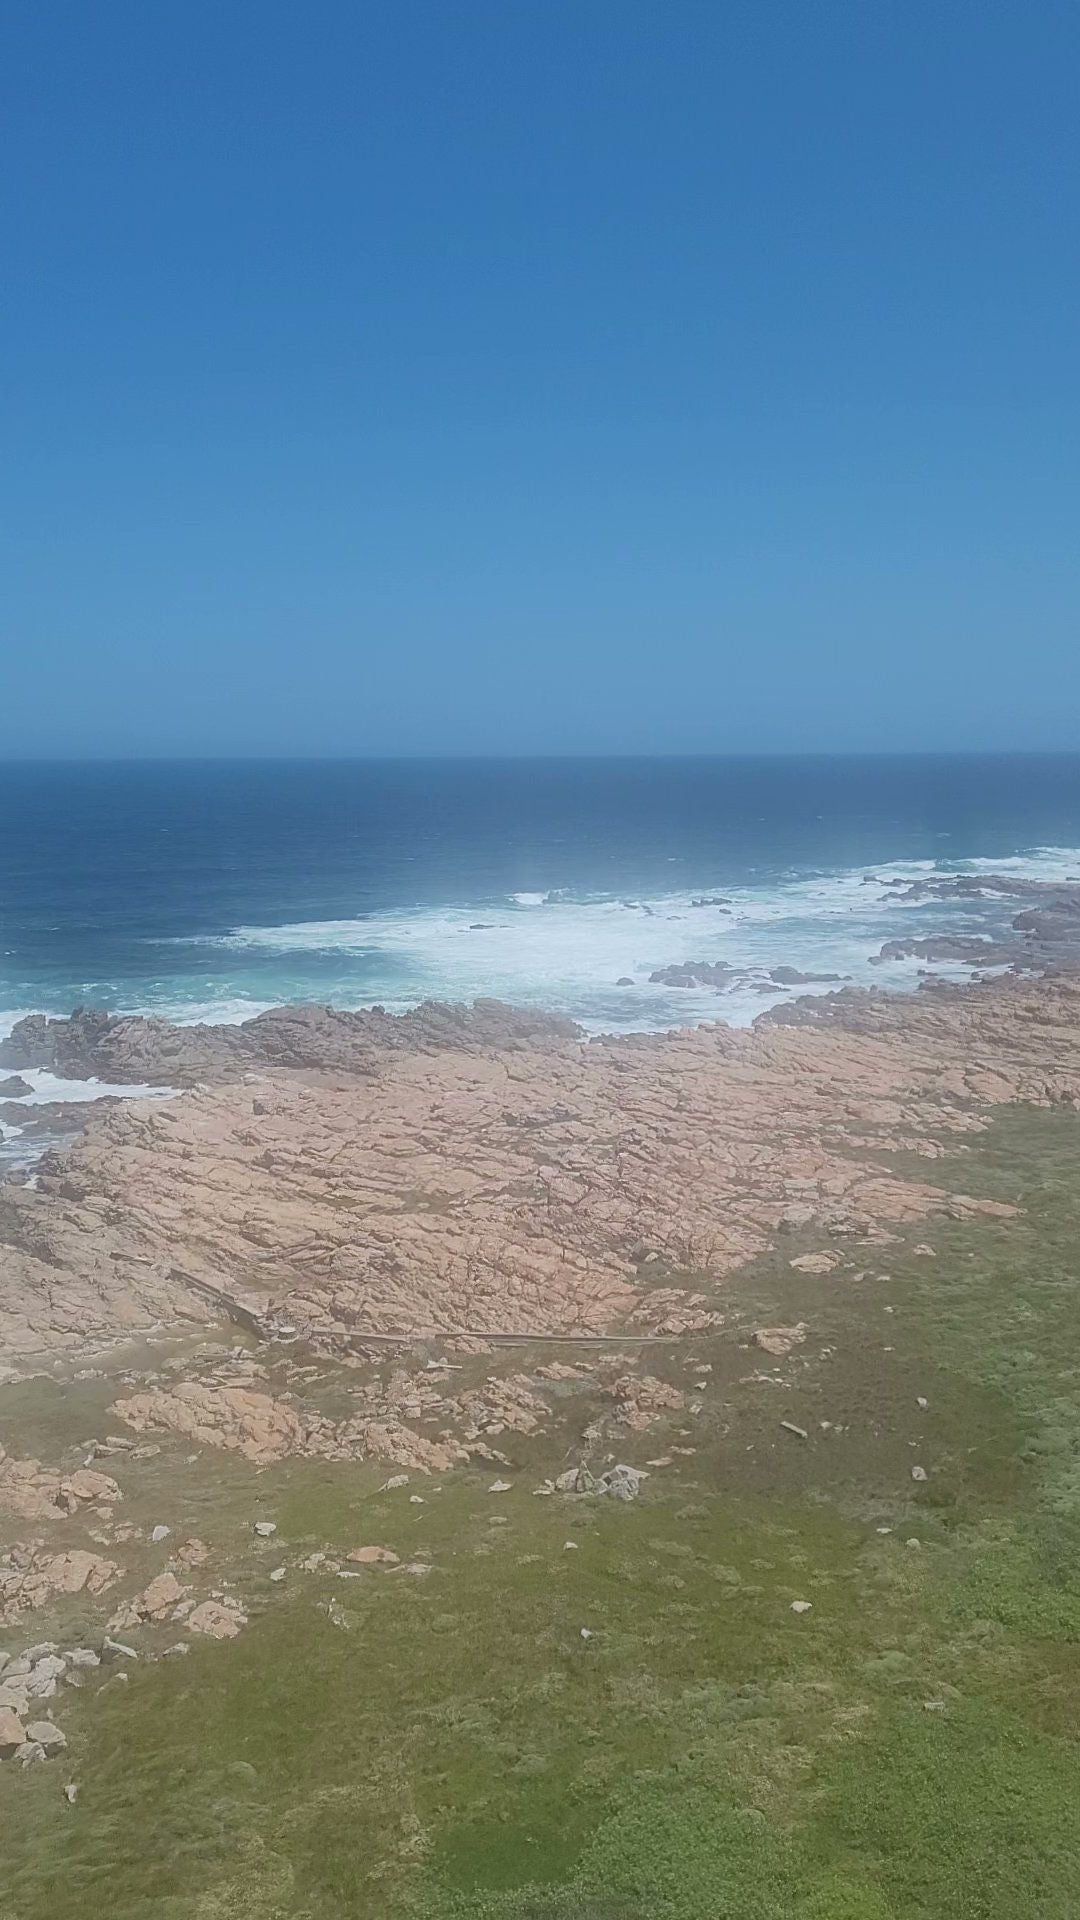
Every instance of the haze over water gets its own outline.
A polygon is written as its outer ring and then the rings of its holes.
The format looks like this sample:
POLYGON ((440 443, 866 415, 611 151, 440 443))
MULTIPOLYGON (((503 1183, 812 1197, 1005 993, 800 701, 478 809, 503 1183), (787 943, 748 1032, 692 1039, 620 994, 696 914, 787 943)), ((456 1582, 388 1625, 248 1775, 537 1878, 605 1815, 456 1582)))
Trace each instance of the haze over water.
POLYGON ((865 881, 989 863, 1048 878, 1080 872, 1080 756, 915 758, 10 764, 0 769, 0 1029, 30 1008, 64 1013, 80 1002, 189 1020, 236 1020, 283 1000, 403 1009, 426 997, 466 999, 485 994, 568 1013, 593 1030, 655 1029, 715 1017, 742 1023, 786 995, 763 978, 777 964, 880 985, 917 985, 918 962, 871 963, 885 939, 930 930, 993 932, 1016 910, 1009 902, 899 903, 865 881), (761 970, 755 982, 722 995, 649 983, 649 973, 677 962, 708 960, 761 970))

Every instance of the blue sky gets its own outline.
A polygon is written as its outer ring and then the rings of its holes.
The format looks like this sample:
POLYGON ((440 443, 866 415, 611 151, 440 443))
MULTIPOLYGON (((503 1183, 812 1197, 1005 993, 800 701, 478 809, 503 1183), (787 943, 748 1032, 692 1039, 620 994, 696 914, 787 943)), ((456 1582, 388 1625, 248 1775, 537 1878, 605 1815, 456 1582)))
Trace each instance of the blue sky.
POLYGON ((0 752, 21 754, 739 751, 1080 746, 1077 552, 1080 11, 1055 0, 791 0, 386 0, 24 4, 5 13, 2 551, 6 636, 0 752))

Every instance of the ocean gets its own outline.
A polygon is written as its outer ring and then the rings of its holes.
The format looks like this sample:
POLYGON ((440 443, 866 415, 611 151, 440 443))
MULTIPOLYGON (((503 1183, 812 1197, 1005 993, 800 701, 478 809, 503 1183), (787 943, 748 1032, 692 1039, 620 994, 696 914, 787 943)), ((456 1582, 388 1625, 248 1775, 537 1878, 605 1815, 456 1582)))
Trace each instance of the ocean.
MULTIPOLYGON (((0 768, 0 1033, 26 1010, 66 1012, 79 1003, 190 1020, 233 1021, 285 1000, 403 1009, 428 996, 456 1000, 489 995, 570 1014, 592 1031, 653 1030, 717 1017, 743 1024, 786 994, 766 976, 777 965, 900 989, 918 984, 919 961, 874 962, 883 942, 898 935, 956 930, 992 933, 1016 911, 1009 901, 897 902, 867 880, 994 867, 1047 879, 1080 874, 1080 756, 62 764, 8 763, 0 768), (725 994, 649 982, 655 970, 706 959, 749 971, 725 994)), ((969 965, 936 968, 965 978, 969 965)))

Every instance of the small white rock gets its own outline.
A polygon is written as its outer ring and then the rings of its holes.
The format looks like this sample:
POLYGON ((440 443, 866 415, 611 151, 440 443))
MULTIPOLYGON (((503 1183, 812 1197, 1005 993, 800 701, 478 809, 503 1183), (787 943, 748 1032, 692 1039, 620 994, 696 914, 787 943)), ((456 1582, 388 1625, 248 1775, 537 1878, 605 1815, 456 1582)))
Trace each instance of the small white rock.
POLYGON ((911 1468, 911 1477, 913 1481, 920 1483, 928 1481, 928 1474, 925 1468, 919 1465, 916 1465, 911 1468))
POLYGON ((593 1636, 593 1631, 586 1627, 581 1627, 580 1632, 580 1637, 584 1640, 589 1641, 593 1636))
POLYGON ((578 1544, 576 1541, 568 1540, 564 1543, 564 1551, 574 1551, 578 1550, 578 1544))
POLYGON ((261 1538, 270 1538, 277 1532, 276 1522, 261 1520, 254 1523, 253 1530, 256 1535, 261 1538))
POLYGON ((797 1614, 804 1614, 812 1609, 812 1603, 805 1600, 796 1600, 791 1603, 791 1611, 797 1614))
POLYGON ((917 1396, 916 1403, 920 1410, 927 1410, 928 1406, 928 1399, 921 1395, 917 1396))
POLYGON ((160 1544, 170 1536, 171 1531, 170 1527, 164 1524, 159 1524, 154 1526, 151 1531, 150 1538, 152 1544, 160 1544))
POLYGON ((26 1681, 28 1694, 33 1698, 50 1698, 55 1694, 58 1682, 66 1672, 67 1661, 52 1652, 38 1659, 26 1681))
POLYGON ((285 1579, 287 1570, 283 1565, 271 1571, 269 1578, 272 1582, 280 1582, 285 1579))
POLYGON ((512 1483, 505 1480, 497 1479, 488 1489, 488 1493, 497 1494, 512 1490, 512 1483))
POLYGON ((77 1799, 79 1789, 78 1784, 73 1782, 65 1785, 63 1790, 65 1799, 70 1805, 74 1805, 77 1799))

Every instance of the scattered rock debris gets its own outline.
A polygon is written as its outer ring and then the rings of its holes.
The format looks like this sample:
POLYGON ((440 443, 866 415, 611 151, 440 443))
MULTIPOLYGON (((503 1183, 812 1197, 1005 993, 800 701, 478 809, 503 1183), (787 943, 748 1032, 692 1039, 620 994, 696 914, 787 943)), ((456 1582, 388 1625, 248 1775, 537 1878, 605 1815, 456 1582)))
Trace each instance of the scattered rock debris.
POLYGON ((536 1492, 547 1493, 555 1492, 584 1497, 610 1497, 623 1501, 631 1501, 639 1495, 642 1481, 649 1476, 642 1470, 623 1464, 618 1464, 595 1477, 587 1466, 583 1465, 567 1470, 553 1481, 545 1481, 536 1492))

